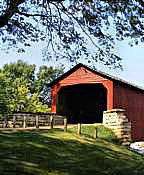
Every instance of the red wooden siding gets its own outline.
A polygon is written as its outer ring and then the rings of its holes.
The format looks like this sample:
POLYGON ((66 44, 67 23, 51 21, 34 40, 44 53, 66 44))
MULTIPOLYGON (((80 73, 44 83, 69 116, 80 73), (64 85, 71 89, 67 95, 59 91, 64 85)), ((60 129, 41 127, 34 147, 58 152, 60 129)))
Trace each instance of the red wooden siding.
POLYGON ((66 85, 81 84, 89 83, 93 83, 97 82, 98 83, 102 81, 104 81, 108 80, 100 76, 95 74, 88 70, 83 67, 80 68, 76 71, 74 72, 70 75, 64 79, 59 82, 61 85, 65 85, 66 87, 66 85))
POLYGON ((144 92, 133 87, 130 87, 125 84, 123 84, 119 82, 114 82, 114 94, 113 107, 116 108, 121 108, 126 110, 126 113, 128 117, 129 121, 131 121, 132 125, 132 136, 134 140, 144 139, 144 92))
POLYGON ((107 90, 107 109, 109 110, 113 108, 113 83, 112 81, 105 78, 94 73, 83 67, 81 67, 74 72, 70 74, 70 75, 59 81, 52 87, 52 112, 56 112, 56 98, 57 94, 61 87, 70 85, 79 84, 99 83, 100 83, 104 85, 104 86, 107 90))

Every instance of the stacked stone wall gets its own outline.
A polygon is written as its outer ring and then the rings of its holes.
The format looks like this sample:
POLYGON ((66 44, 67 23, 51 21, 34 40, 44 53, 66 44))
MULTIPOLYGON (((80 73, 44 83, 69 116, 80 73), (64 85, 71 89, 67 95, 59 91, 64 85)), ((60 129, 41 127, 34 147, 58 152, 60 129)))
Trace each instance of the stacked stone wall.
POLYGON ((107 127, 111 129, 112 129, 112 130, 115 134, 122 142, 122 143, 126 145, 130 144, 131 140, 131 124, 128 120, 127 116, 125 114, 125 110, 121 109, 112 109, 114 110, 104 111, 103 116, 103 124, 107 127))

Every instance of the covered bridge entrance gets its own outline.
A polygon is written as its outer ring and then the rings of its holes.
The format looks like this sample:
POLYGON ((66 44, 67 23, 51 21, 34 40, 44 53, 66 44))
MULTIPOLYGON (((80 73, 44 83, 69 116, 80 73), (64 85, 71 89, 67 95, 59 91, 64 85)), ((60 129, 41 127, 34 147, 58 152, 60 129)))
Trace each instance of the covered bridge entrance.
POLYGON ((105 87, 101 84, 99 83, 97 84, 78 84, 69 86, 65 86, 60 89, 57 95, 57 104, 56 109, 57 107, 57 113, 62 114, 68 116, 68 123, 101 123, 102 121, 103 111, 106 111, 107 109, 107 91, 105 87))
POLYGON ((102 123, 103 111, 112 109, 112 105, 113 91, 112 87, 113 85, 112 81, 107 79, 107 78, 95 73, 93 70, 81 64, 79 64, 73 68, 50 84, 52 88, 52 112, 55 112, 59 114, 59 115, 63 115, 68 117, 68 123, 79 123, 77 122, 86 123, 102 123))

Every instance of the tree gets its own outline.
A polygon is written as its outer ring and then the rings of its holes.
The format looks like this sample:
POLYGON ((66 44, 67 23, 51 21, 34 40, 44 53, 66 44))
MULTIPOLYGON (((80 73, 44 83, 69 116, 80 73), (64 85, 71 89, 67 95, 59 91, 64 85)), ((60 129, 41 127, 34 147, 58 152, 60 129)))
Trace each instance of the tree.
MULTIPOLYGON (((6 108, 5 113, 11 113, 14 111, 22 111, 26 108, 31 95, 32 94, 34 90, 35 72, 35 65, 30 65, 20 60, 19 60, 15 63, 5 64, 1 70, 0 71, 3 76, 2 80, 1 78, 1 83, 3 86, 3 90, 5 93, 2 92, 1 94, 4 98, 7 105, 7 110, 6 108)), ((5 104, 4 102, 3 100, 3 104, 5 104)))
POLYGON ((6 114, 9 113, 9 108, 8 103, 9 105, 9 94, 10 96, 8 85, 8 81, 3 73, 0 72, 0 118, 6 114))
POLYGON ((66 58, 71 62, 78 61, 81 57, 87 59, 87 61, 100 61, 107 65, 114 65, 116 68, 121 66, 119 62, 121 58, 114 54, 115 42, 117 40, 123 40, 127 38, 131 40, 131 46, 135 43, 136 45, 140 41, 144 42, 144 26, 143 22, 144 2, 141 0, 120 0, 122 1, 114 0, 64 0, 4 0, 0 2, 0 33, 3 44, 9 47, 18 47, 18 52, 23 52, 25 47, 29 46, 33 42, 41 40, 47 40, 47 47, 44 49, 43 54, 48 60, 52 58, 53 59, 60 60, 66 58))
POLYGON ((55 68, 44 66, 39 67, 39 71, 36 76, 35 70, 36 66, 34 65, 29 64, 20 60, 19 59, 16 63, 12 63, 4 65, 2 69, 0 69, 0 117, 5 115, 9 113, 12 113, 16 111, 21 112, 48 112, 50 107, 51 95, 49 87, 49 83, 63 73, 63 68, 61 67, 55 68))
POLYGON ((14 63, 6 64, 4 65, 2 71, 6 76, 8 78, 12 81, 15 88, 16 88, 17 84, 19 86, 24 85, 22 86, 28 87, 28 88, 32 94, 34 87, 35 75, 35 71, 36 65, 32 64, 31 65, 27 63, 20 60, 18 60, 18 61, 14 63))
POLYGON ((44 104, 41 102, 40 103, 40 98, 39 93, 33 93, 27 104, 27 108, 26 106, 23 110, 25 112, 49 112, 50 111, 50 107, 49 109, 48 105, 44 104))
POLYGON ((35 82, 35 91, 39 93, 40 95, 40 101, 44 104, 46 104, 50 106, 51 104, 51 91, 49 85, 49 83, 56 79, 57 78, 64 73, 64 68, 62 67, 58 67, 56 68, 44 66, 40 66, 39 71, 37 74, 37 80, 35 82))

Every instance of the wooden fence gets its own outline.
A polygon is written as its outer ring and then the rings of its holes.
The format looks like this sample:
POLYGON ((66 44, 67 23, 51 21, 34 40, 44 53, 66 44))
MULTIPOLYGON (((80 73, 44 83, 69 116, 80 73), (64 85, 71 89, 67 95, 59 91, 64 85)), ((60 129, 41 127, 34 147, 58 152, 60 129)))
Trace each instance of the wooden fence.
POLYGON ((57 115, 56 113, 13 113, 15 114, 9 115, 7 116, 0 121, 0 128, 20 128, 37 127, 35 128, 44 127, 48 127, 53 128, 53 126, 65 125, 64 124, 64 117, 62 116, 57 115))

